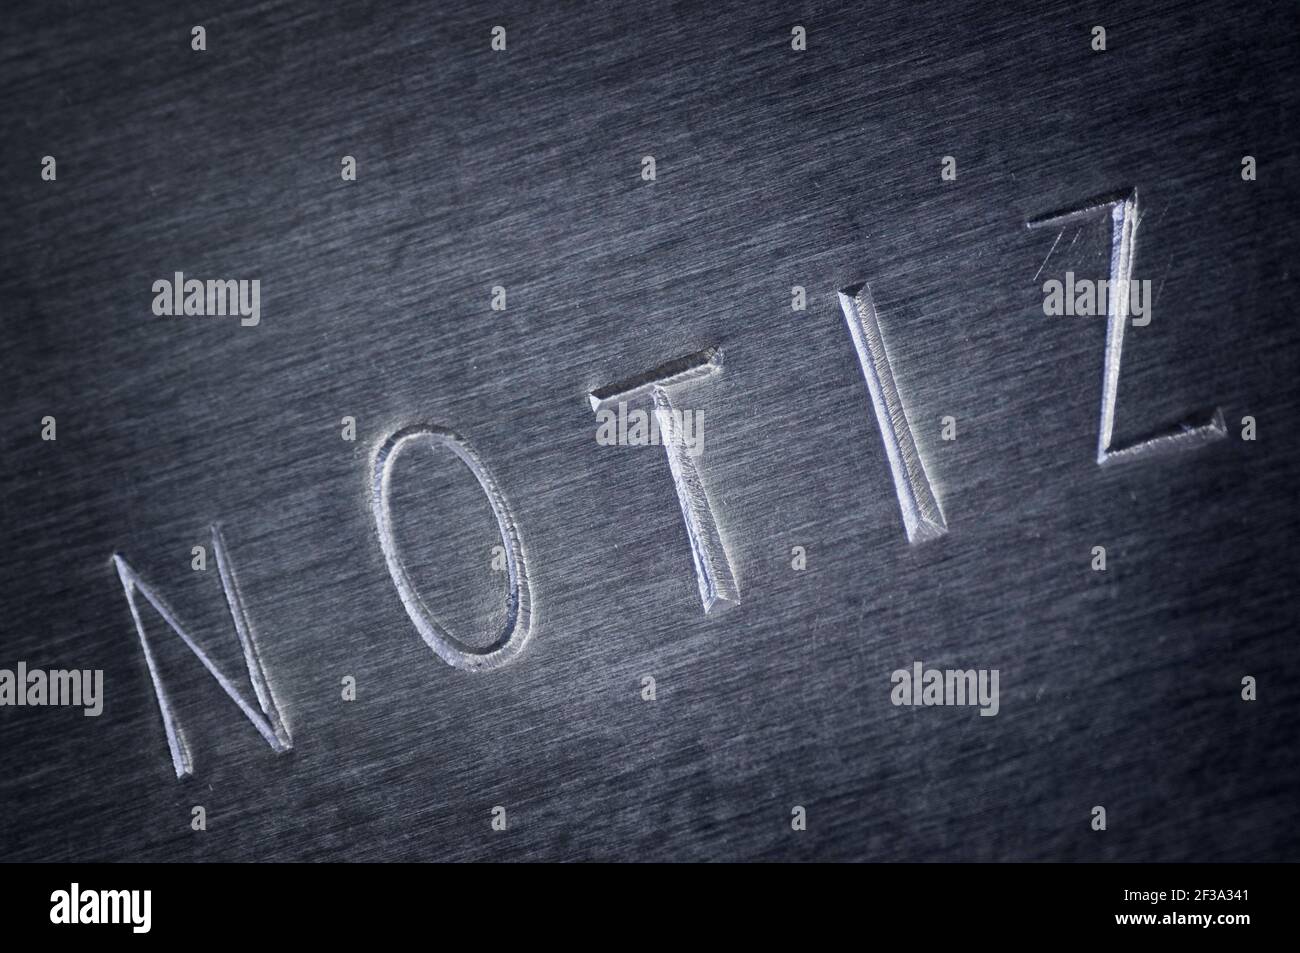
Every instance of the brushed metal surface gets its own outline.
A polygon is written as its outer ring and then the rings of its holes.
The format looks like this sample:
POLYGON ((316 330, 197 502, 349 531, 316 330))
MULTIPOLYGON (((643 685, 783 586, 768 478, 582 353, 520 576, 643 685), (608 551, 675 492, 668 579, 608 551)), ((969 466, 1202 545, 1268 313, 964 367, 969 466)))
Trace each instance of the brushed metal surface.
MULTIPOLYGON (((78 2, 8 10, 0 51, 1 514, 0 664, 104 669, 105 712, 0 707, 0 859, 570 859, 1253 860, 1297 857, 1297 314, 1296 4, 1026 5, 1016 13, 973 5, 692 4, 582 5, 228 3, 223 7, 150 1, 122 9, 78 2), (527 558, 534 630, 523 654, 498 671, 470 675, 445 663, 420 639, 389 576, 371 509, 371 457, 395 431, 414 424, 447 427, 470 443, 509 502, 527 558), (1057 236, 1024 223, 1098 195, 1134 187, 1144 204, 1133 275, 1159 286, 1152 324, 1128 331, 1113 436, 1122 446, 1207 408, 1223 407, 1228 437, 1194 452, 1102 468, 1095 463, 1106 321, 1043 316, 1041 282, 1068 269, 1105 278, 1111 248, 1106 220, 1057 236), (743 598, 725 614, 703 613, 686 532, 663 449, 598 446, 589 395, 601 386, 712 346, 726 351, 725 369, 672 398, 705 414, 708 448, 696 462, 743 598), (278 756, 156 614, 143 617, 193 755, 193 775, 176 780, 156 697, 111 556, 118 552, 169 601, 216 663, 253 698, 217 571, 189 565, 220 523, 270 691, 294 743, 278 756), (911 546, 837 292, 869 282, 894 376, 948 534, 911 546), (914 663, 1001 670, 1001 712, 892 706, 889 674, 914 663), (261 322, 153 316, 151 282, 174 274, 261 280, 261 322), (1107 52, 1088 48, 1093 24, 1107 26, 1107 52), (190 50, 191 25, 207 27, 208 51, 190 50), (1258 678, 1259 701, 1240 700, 1242 676, 1258 678), (807 26, 808 51, 790 49, 793 24, 807 26), (357 157, 357 182, 340 179, 341 156, 357 157), (808 830, 791 831, 791 806, 807 807, 808 830), (191 831, 191 806, 207 808, 208 831, 191 831), (1089 829, 1093 805, 1108 808, 1107 831, 1089 829), (496 23, 509 30, 504 54, 488 47, 496 23), (39 439, 44 415, 57 417, 58 441, 39 439), (808 310, 791 311, 791 286, 807 288, 808 310), (1245 154, 1258 157, 1258 181, 1239 177, 1245 154), (1258 441, 1239 439, 1245 414, 1258 419, 1258 441), (1089 569, 1094 545, 1107 547, 1107 572, 1089 569), (940 181, 942 156, 957 158, 958 179, 940 181), (40 180, 45 154, 58 158, 57 181, 40 180), (793 546, 807 548, 807 571, 791 570, 793 546)), ((482 648, 506 623, 508 581, 489 564, 501 535, 478 483, 455 459, 413 451, 394 484, 394 533, 420 594, 459 641, 482 648)))

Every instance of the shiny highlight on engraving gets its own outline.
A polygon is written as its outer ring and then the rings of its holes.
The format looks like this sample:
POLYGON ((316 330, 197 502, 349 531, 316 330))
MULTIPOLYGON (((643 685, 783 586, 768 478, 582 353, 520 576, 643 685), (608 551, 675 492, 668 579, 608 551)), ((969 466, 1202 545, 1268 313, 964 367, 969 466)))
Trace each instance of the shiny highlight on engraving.
POLYGON ((1117 194, 1087 201, 1079 208, 1050 214, 1028 221, 1025 226, 1030 229, 1059 227, 1109 211, 1112 222, 1106 345, 1103 372, 1101 411, 1096 459, 1099 466, 1178 452, 1217 441, 1227 435, 1221 408, 1216 408, 1206 423, 1182 422, 1176 430, 1120 448, 1112 447, 1124 336, 1129 320, 1131 278, 1136 250, 1136 235, 1141 219, 1138 210, 1138 191, 1134 188, 1117 194))
POLYGON ((654 387, 667 388, 713 375, 722 369, 723 353, 718 347, 708 347, 701 351, 671 360, 641 374, 605 385, 590 392, 589 399, 593 412, 616 405, 620 402, 630 403, 637 399, 649 396, 654 387))
POLYGON ((120 552, 113 555, 113 561, 126 596, 159 705, 174 769, 178 778, 192 774, 193 763, 189 746, 175 714, 146 634, 135 595, 138 591, 215 679, 224 692, 235 702, 274 751, 280 753, 292 749, 292 739, 280 716, 266 679, 254 636, 225 547, 224 539, 218 526, 214 524, 211 528, 213 547, 226 600, 243 652, 246 665, 261 711, 256 710, 184 628, 171 608, 135 571, 120 552))
POLYGON ((423 639, 438 656, 453 667, 472 672, 490 671, 504 666, 521 654, 530 638, 532 625, 531 594, 524 553, 516 525, 503 494, 479 458, 463 439, 443 428, 429 425, 413 425, 395 432, 376 450, 372 470, 372 505, 379 540, 389 571, 408 614, 423 639), (505 551, 509 590, 507 598, 507 617, 502 629, 492 644, 484 648, 476 648, 459 641, 440 623, 421 598, 408 573, 397 546, 392 527, 390 483, 395 462, 403 451, 419 444, 451 451, 472 473, 485 493, 495 517, 505 551))
POLYGON ((686 445, 673 432, 676 417, 667 389, 656 385, 652 390, 654 410, 661 431, 668 436, 664 443, 675 488, 689 539, 699 591, 705 612, 738 604, 740 599, 739 590, 732 572, 730 561, 714 518, 713 511, 694 460, 686 445))
POLYGON ((914 439, 897 386, 878 322, 877 312, 869 286, 865 283, 839 291, 839 299, 869 392, 890 465, 892 475, 909 542, 916 543, 946 535, 946 521, 935 496, 914 439))

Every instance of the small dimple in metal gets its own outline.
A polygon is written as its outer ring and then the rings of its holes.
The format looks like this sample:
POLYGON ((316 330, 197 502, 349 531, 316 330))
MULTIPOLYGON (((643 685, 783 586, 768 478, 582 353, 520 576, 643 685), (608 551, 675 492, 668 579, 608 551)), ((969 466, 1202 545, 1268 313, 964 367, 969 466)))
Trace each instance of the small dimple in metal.
POLYGON ((620 402, 630 403, 641 398, 648 398, 653 388, 657 386, 667 388, 713 375, 722 369, 723 353, 718 347, 709 347, 700 351, 673 359, 643 373, 604 385, 593 390, 588 395, 593 412, 616 405, 620 402))
POLYGON ((662 434, 672 476, 688 536, 700 595, 706 613, 738 604, 740 596, 728 555, 717 526, 712 507, 700 477, 694 458, 685 444, 674 432, 676 416, 668 392, 657 385, 652 390, 654 410, 662 434))
POLYGON ((839 291, 839 298, 869 392, 890 465, 892 475, 909 542, 915 543, 943 536, 947 531, 946 521, 936 499, 909 425, 880 329, 875 304, 869 287, 866 283, 839 291))
POLYGON ((1134 188, 1113 195, 1092 199, 1075 208, 1038 217, 1027 222, 1025 227, 1032 229, 1060 226, 1105 213, 1111 215, 1112 231, 1109 283, 1112 292, 1107 299, 1107 333, 1103 372, 1102 396, 1096 460, 1099 465, 1108 465, 1193 449, 1224 438, 1226 431, 1221 408, 1215 408, 1206 423, 1183 422, 1170 432, 1123 447, 1112 447, 1124 338, 1129 319, 1130 297, 1129 289, 1136 251, 1136 235, 1141 220, 1138 210, 1138 191, 1134 188))

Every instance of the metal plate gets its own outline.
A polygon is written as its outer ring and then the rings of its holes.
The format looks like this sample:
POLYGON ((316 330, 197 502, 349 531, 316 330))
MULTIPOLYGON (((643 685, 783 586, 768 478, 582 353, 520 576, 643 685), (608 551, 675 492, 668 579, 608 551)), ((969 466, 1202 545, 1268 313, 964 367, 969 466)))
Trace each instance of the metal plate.
MULTIPOLYGON (((1028 5, 1017 14, 969 5, 644 4, 574 8, 395 3, 339 7, 276 1, 209 10, 168 3, 36 6, 6 14, 0 159, 3 445, 0 665, 104 670, 105 710, 0 707, 0 857, 11 860, 570 859, 1247 860, 1296 858, 1296 603, 1297 215, 1295 4, 1028 5), (528 566, 534 628, 520 656, 490 673, 453 669, 422 642, 389 576, 371 507, 371 457, 393 432, 416 423, 450 428, 476 451, 508 502, 528 566), (1044 316, 1042 282, 1067 270, 1105 276, 1111 235, 1104 219, 1062 232, 1025 228, 1031 218, 1134 187, 1144 207, 1133 275, 1158 286, 1151 325, 1128 332, 1115 435, 1124 442, 1219 406, 1228 436, 1194 452, 1100 468, 1095 460, 1106 320, 1044 316), (733 609, 703 613, 686 529, 662 449, 599 446, 591 390, 712 346, 726 354, 722 371, 680 390, 707 428, 698 470, 741 594, 733 609), (155 612, 141 613, 194 761, 179 781, 113 553, 168 599, 215 664, 253 698, 216 567, 190 568, 219 522, 265 674, 293 748, 278 756, 155 612), (869 282, 895 380, 948 533, 909 544, 884 444, 836 292, 869 282), (1000 713, 892 705, 890 674, 914 663, 1001 672, 1000 713), (261 280, 261 321, 153 315, 151 284, 174 274, 261 280), (207 27, 207 51, 191 50, 192 25, 207 27), (1257 157, 1258 180, 1241 179, 1242 155, 1257 157), (341 156, 357 158, 357 181, 341 179, 341 156), (1258 701, 1241 700, 1242 677, 1257 678, 1258 701), (1089 48, 1095 24, 1107 27, 1106 52, 1089 48), (495 24, 509 31, 504 53, 489 47, 495 24), (791 49, 793 25, 807 27, 807 51, 791 49), (342 417, 356 417, 357 441, 340 439, 342 417), (941 157, 956 157, 957 180, 941 180, 941 157), (791 310, 793 285, 807 289, 807 311, 791 310), (1257 419, 1258 440, 1239 439, 1245 415, 1257 419), (57 180, 41 180, 44 155, 57 157, 57 180), (206 807, 207 831, 191 830, 193 806, 206 807)), ((471 475, 446 457, 414 450, 395 480, 395 530, 416 588, 468 645, 504 624, 507 579, 489 564, 501 534, 471 475)))

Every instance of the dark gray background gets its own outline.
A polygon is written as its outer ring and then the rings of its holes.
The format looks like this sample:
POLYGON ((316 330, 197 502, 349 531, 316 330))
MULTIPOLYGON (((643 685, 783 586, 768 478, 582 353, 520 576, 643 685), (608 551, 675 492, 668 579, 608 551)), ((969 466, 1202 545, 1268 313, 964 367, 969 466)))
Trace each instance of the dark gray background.
MULTIPOLYGON (((259 3, 30 4, 4 11, 0 140, 0 469, 0 664, 105 669, 106 710, 0 708, 0 857, 7 859, 1295 859, 1297 850, 1297 440, 1296 3, 1119 5, 831 4, 317 4, 259 3), (456 672, 422 644, 388 578, 368 505, 369 454, 395 427, 418 421, 454 428, 481 454, 512 503, 529 556, 538 628, 522 659, 488 676, 456 672), (1135 185, 1144 211, 1134 275, 1161 287, 1150 328, 1130 330, 1117 412, 1120 443, 1222 405, 1229 438, 1194 454, 1103 470, 1094 464, 1104 320, 1043 317, 1041 283, 1067 269, 1105 275, 1107 227, 1087 228, 1034 279, 1055 234, 1024 229, 1025 219, 1135 185), (725 373, 682 398, 707 420, 702 468, 743 594, 740 608, 704 617, 663 452, 597 446, 587 390, 715 343, 726 351, 725 373), (173 604, 227 671, 248 685, 216 573, 188 565, 210 522, 221 522, 294 751, 276 757, 154 613, 144 610, 195 757, 194 777, 176 781, 147 671, 110 555, 117 550, 173 604), (910 548, 836 289, 871 281, 902 395, 950 527, 947 538, 910 548), (891 706, 889 672, 914 662, 1001 670, 1001 714, 891 706), (261 278, 263 320, 153 317, 151 283, 179 270, 195 278, 261 278), (790 312, 790 285, 807 286, 808 312, 790 312), (958 417, 959 440, 939 441, 939 417, 958 417), (940 183, 940 156, 957 157, 959 180, 940 183), (1091 546, 1107 546, 1109 572, 1089 570, 1091 546), (808 27, 808 52, 790 51, 792 24, 808 27), (355 445, 338 438, 343 414, 360 421, 355 445), (344 674, 359 678, 359 701, 339 701, 344 674), (508 312, 488 310, 494 284, 508 287, 508 312), (508 52, 488 50, 495 23, 508 27, 508 52), (208 28, 208 52, 190 51, 191 25, 208 28), (808 807, 808 831, 790 831, 791 805, 808 807), (207 807, 209 831, 190 831, 191 805, 207 807), (40 181, 42 155, 58 157, 58 182, 40 181), (1259 441, 1239 440, 1242 415, 1258 418, 1259 441), (1238 698, 1244 674, 1259 678, 1258 702, 1238 698), (1089 50, 1092 25, 1108 28, 1108 52, 1089 50), (1259 181, 1240 180, 1242 155, 1258 157, 1259 181), (358 158, 358 182, 340 181, 342 155, 358 158), (43 415, 58 417, 57 443, 39 440, 43 415), (657 156, 658 181, 639 180, 642 155, 657 156), (790 570, 791 546, 808 547, 808 571, 790 570), (1108 831, 1089 830, 1094 804, 1108 808, 1108 831), (496 804, 508 808, 508 832, 489 829, 496 804), (657 678, 658 701, 640 701, 644 674, 657 678)), ((487 567, 496 531, 467 472, 413 453, 399 477, 399 531, 427 597, 465 637, 500 618, 504 580, 487 567)))

